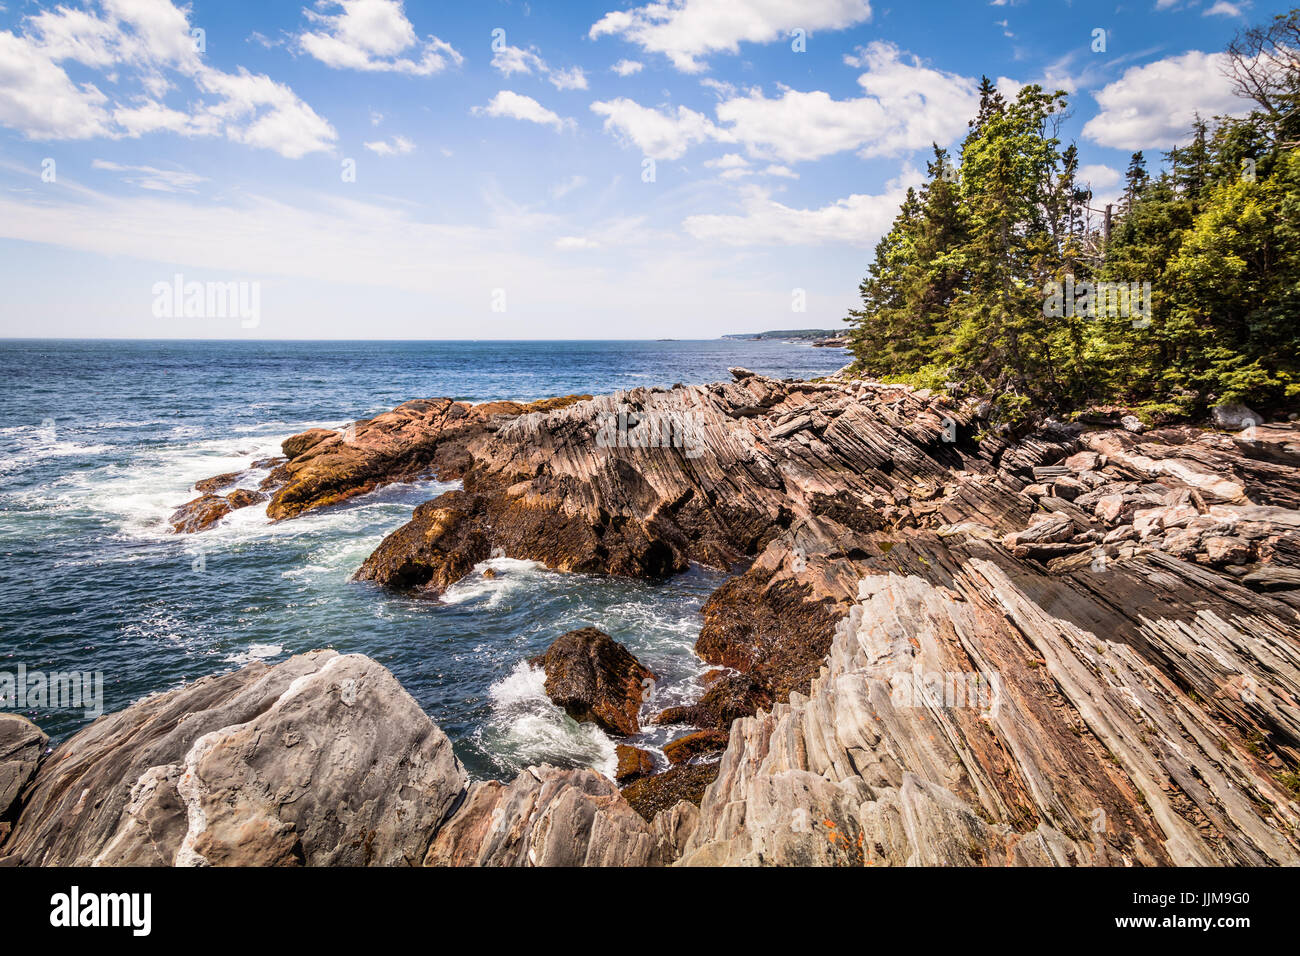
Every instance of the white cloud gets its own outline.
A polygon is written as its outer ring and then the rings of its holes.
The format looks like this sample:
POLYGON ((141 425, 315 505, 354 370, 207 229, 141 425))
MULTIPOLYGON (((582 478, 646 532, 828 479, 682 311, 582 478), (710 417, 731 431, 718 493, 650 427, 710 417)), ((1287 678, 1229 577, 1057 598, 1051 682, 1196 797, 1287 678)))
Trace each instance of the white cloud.
POLYGON ((329 151, 336 136, 334 129, 287 86, 262 75, 252 74, 242 67, 234 74, 205 69, 197 78, 199 88, 220 96, 219 102, 206 108, 206 114, 222 120, 228 138, 244 144, 272 150, 287 158, 299 158, 311 152, 329 151))
POLYGON ((604 35, 619 36, 651 53, 663 53, 680 71, 694 73, 706 69, 700 58, 717 51, 738 52, 740 42, 765 43, 788 38, 792 30, 838 30, 867 21, 871 15, 869 0, 803 0, 796 4, 767 0, 656 0, 641 7, 609 12, 589 29, 589 36, 594 40, 604 35))
POLYGON ((486 106, 477 106, 470 109, 473 114, 517 119, 554 127, 558 131, 573 123, 541 105, 538 101, 530 97, 507 90, 498 92, 486 106))
POLYGON ((515 73, 535 74, 545 78, 555 87, 562 90, 577 89, 588 89, 588 83, 584 72, 581 67, 576 66, 565 69, 554 69, 547 64, 535 47, 526 49, 507 45, 503 45, 494 51, 491 65, 507 78, 515 73))
POLYGON ((464 57, 449 44, 432 35, 419 39, 412 24, 405 14, 401 0, 318 0, 315 10, 305 9, 304 14, 318 29, 304 31, 297 39, 299 48, 332 68, 365 71, 388 71, 424 76, 440 72, 453 64, 459 66, 464 57))
POLYGON ((855 194, 817 209, 796 209, 773 200, 767 190, 754 186, 745 189, 742 196, 743 215, 692 215, 683 221, 683 228, 696 239, 733 245, 817 245, 829 243, 849 243, 870 248, 887 230, 897 214, 908 187, 919 185, 924 177, 908 167, 897 179, 890 182, 885 193, 878 195, 855 194))
POLYGON ((1223 74, 1227 55, 1190 52, 1129 69, 1121 77, 1093 95, 1102 109, 1082 129, 1083 136, 1096 144, 1127 150, 1171 148, 1187 140, 1196 113, 1208 120, 1217 115, 1240 115, 1249 110, 1245 102, 1233 94, 1232 84, 1223 74))
POLYGON ((363 147, 381 156, 400 155, 409 154, 415 150, 415 143, 403 136, 397 135, 392 138, 391 142, 387 141, 365 142, 363 147))
POLYGON ((240 68, 232 74, 209 67, 195 48, 187 13, 168 0, 103 0, 98 10, 60 7, 24 19, 22 34, 0 31, 0 122, 35 140, 136 137, 164 130, 188 136, 220 135, 291 158, 331 149, 337 133, 287 86, 240 68), (73 84, 61 63, 69 61, 104 72, 104 80, 119 90, 134 78, 145 92, 125 94, 114 102, 93 83, 73 84), (211 98, 192 100, 186 113, 162 101, 180 77, 211 98))
POLYGON ((850 57, 853 65, 866 69, 857 79, 864 96, 838 101, 822 90, 805 92, 784 88, 779 97, 769 98, 757 89, 721 100, 715 108, 718 122, 680 105, 675 113, 645 107, 625 98, 591 104, 593 111, 606 116, 605 129, 640 148, 648 157, 678 159, 693 144, 710 140, 743 144, 751 156, 788 163, 816 159, 845 150, 856 150, 864 157, 890 156, 928 147, 933 142, 947 144, 963 132, 978 103, 977 85, 970 79, 926 67, 914 58, 905 59, 894 45, 877 41, 850 57))
POLYGON ((0 32, 0 124, 19 130, 31 139, 83 139, 110 134, 111 119, 105 108, 106 96, 92 85, 76 86, 63 69, 29 40, 7 32, 0 32))
POLYGON ((194 192, 197 185, 205 181, 205 177, 182 170, 165 170, 143 165, 126 165, 106 160, 96 159, 91 162, 92 168, 106 171, 119 172, 127 174, 122 177, 123 181, 147 190, 162 192, 194 192))
POLYGON ((1096 192, 1106 190, 1118 184, 1122 177, 1122 173, 1114 168, 1100 164, 1082 166, 1077 172, 1076 181, 1088 184, 1096 192))
POLYGON ((645 156, 656 159, 673 160, 681 157, 691 145, 713 139, 728 141, 727 133, 717 128, 709 118, 684 106, 678 106, 676 113, 659 111, 639 104, 627 98, 618 98, 611 101, 598 101, 591 104, 592 111, 605 117, 604 129, 639 148, 645 156))
POLYGON ((611 70, 618 75, 624 77, 639 73, 643 68, 643 64, 638 61, 627 59, 623 59, 612 65, 611 70))
POLYGON ((1243 17, 1243 11, 1239 5, 1231 3, 1226 0, 1219 0, 1210 7, 1204 11, 1203 16, 1212 16, 1243 17))

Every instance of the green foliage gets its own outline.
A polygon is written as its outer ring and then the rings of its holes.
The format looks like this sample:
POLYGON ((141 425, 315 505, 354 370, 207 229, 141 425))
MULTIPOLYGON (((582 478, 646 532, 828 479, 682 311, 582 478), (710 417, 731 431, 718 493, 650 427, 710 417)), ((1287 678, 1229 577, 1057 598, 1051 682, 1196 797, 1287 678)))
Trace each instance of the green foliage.
MULTIPOLYGON (((1131 405, 1151 423, 1199 414, 1213 403, 1241 400, 1267 411, 1300 397, 1300 158, 1290 137, 1299 131, 1295 58, 1277 57, 1282 75, 1248 76, 1238 86, 1259 102, 1246 118, 1195 122, 1187 146, 1167 153, 1163 170, 1152 175, 1141 152, 1132 156, 1109 242, 1087 217, 1088 193, 1076 185, 1077 154, 1055 135, 1066 106, 1065 95, 1029 85, 1008 102, 985 78, 979 110, 961 147, 959 176, 945 151, 936 146, 927 184, 909 192, 890 231, 880 242, 860 289, 862 308, 849 313, 851 346, 862 371, 889 380, 940 388, 950 383, 991 396, 1003 419, 1016 419, 1035 407, 1063 409, 1101 401, 1131 405), (1086 316, 1044 307, 1050 282, 1150 283, 1149 313, 1086 316)), ((1300 29, 1300 10, 1240 38, 1228 51, 1241 70, 1255 70, 1269 44, 1284 51, 1300 29)))

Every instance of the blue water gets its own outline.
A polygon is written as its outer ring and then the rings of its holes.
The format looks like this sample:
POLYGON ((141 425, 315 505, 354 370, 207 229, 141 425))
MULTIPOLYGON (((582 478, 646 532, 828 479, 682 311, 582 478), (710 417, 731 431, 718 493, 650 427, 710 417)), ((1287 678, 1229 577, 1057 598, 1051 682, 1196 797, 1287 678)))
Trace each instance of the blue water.
MULTIPOLYGON (((341 506, 272 526, 260 505, 234 512, 213 530, 194 536, 172 536, 166 518, 193 495, 192 482, 276 454, 283 438, 312 426, 338 427, 417 397, 451 396, 476 402, 722 380, 732 364, 782 378, 822 375, 846 364, 845 352, 772 342, 161 342, 8 340, 0 349, 0 670, 102 671, 107 712, 206 674, 321 647, 368 654, 386 665, 452 740, 473 775, 500 778, 538 761, 611 770, 614 742, 589 725, 575 725, 543 697, 540 675, 521 663, 566 630, 592 624, 612 634, 661 676, 654 709, 691 699, 704 666, 693 655, 701 605, 723 576, 698 569, 660 584, 551 572, 527 562, 497 560, 495 579, 475 573, 436 602, 392 594, 349 578, 383 537, 406 521, 415 505, 454 485, 426 481, 386 488, 341 506)), ((88 722, 81 710, 52 708, 26 713, 58 740, 88 722)), ((660 729, 640 741, 654 750, 667 738, 660 729)))

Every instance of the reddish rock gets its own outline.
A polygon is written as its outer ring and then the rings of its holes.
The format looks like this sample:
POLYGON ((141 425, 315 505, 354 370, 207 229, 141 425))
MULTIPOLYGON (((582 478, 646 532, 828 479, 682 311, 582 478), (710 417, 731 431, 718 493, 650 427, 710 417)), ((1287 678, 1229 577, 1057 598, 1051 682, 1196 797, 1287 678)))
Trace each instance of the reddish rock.
POLYGON ((225 496, 232 510, 247 507, 267 500, 267 495, 261 492, 247 489, 235 489, 225 496))
POLYGON ((1204 539, 1203 546, 1207 562, 1215 566, 1230 565, 1243 565, 1249 563, 1251 559, 1251 547, 1249 542, 1241 537, 1233 536, 1209 536, 1204 539))
POLYGON ((652 754, 640 748, 618 743, 615 748, 617 763, 615 778, 621 785, 640 778, 652 775, 655 769, 655 762, 652 754))
POLYGON ((235 483, 243 473, 237 472, 231 472, 200 480, 193 485, 196 491, 207 494, 212 494, 235 483))
POLYGON ((556 639, 544 654, 531 660, 532 665, 542 667, 546 673, 545 688, 548 697, 578 722, 593 722, 608 733, 625 736, 636 734, 640 730, 639 715, 647 684, 656 676, 622 646, 606 634, 594 628, 589 627, 569 632, 556 639))
POLYGON ((327 439, 339 437, 338 432, 330 429, 320 428, 313 428, 290 437, 283 442, 281 448, 286 459, 294 459, 315 447, 327 439))
POLYGON ((719 753, 726 748, 729 737, 728 731, 716 729, 704 729, 675 740, 663 746, 665 756, 672 765, 682 764, 702 755, 719 753))
POLYGON ((224 497, 211 494, 206 494, 183 505, 174 512, 170 519, 174 533, 192 533, 209 528, 232 510, 230 502, 224 497))

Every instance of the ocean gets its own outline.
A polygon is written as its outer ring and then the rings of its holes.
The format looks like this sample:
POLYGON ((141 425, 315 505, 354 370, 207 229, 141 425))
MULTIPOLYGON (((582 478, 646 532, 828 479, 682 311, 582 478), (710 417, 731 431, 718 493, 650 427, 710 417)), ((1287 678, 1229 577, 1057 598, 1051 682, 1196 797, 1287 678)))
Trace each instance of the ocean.
MULTIPOLYGON (((591 624, 608 632, 660 675, 655 705, 669 706, 695 698, 704 666, 693 654, 702 603, 726 575, 700 569, 657 583, 553 572, 531 562, 494 559, 495 578, 475 573, 436 601, 400 595, 349 579, 366 556, 422 502, 456 485, 429 480, 388 487, 336 507, 278 524, 268 523, 262 505, 235 511, 214 529, 194 536, 171 535, 167 517, 194 494, 192 482, 278 454, 281 440, 311 426, 339 427, 418 397, 448 396, 475 402, 724 380, 734 364, 780 378, 825 375, 848 362, 845 351, 766 341, 348 342, 241 342, 0 340, 0 625, 0 672, 103 672, 105 713, 205 675, 324 647, 367 654, 387 666, 452 740, 458 755, 475 778, 508 778, 525 766, 543 761, 613 772, 615 743, 596 728, 572 722, 544 697, 541 674, 523 663, 565 631, 591 624)), ((79 708, 22 709, 56 741, 76 732, 91 719, 79 708)), ((635 742, 658 750, 671 731, 655 727, 635 742)))

